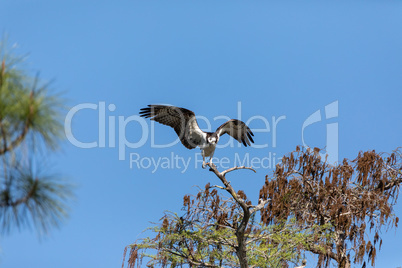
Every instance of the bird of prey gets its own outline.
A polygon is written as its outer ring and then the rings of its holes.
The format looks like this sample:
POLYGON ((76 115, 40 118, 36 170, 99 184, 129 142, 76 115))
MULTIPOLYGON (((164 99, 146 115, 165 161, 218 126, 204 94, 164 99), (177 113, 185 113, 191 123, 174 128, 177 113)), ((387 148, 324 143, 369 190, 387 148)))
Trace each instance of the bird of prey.
POLYGON ((173 106, 159 105, 148 105, 148 108, 142 108, 140 112, 140 116, 150 119, 173 128, 184 146, 189 149, 193 149, 198 146, 201 150, 201 154, 203 158, 203 162, 202 166, 204 169, 206 165, 205 158, 209 156, 209 163, 212 164, 212 159, 217 143, 221 135, 228 134, 239 142, 243 143, 244 146, 250 145, 250 141, 254 143, 252 136, 254 135, 248 126, 242 121, 235 119, 231 119, 223 124, 214 132, 204 132, 199 127, 194 112, 187 109, 173 106))

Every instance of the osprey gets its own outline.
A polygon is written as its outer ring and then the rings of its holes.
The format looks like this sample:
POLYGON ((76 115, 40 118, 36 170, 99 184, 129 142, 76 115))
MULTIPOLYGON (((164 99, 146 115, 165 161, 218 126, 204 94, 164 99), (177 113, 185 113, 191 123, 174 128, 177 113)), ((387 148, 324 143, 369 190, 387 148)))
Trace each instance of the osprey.
POLYGON ((140 112, 140 116, 150 119, 173 128, 177 134, 181 142, 186 148, 193 149, 198 146, 201 150, 201 154, 203 158, 202 168, 206 167, 205 158, 208 157, 212 165, 212 159, 217 143, 221 135, 228 134, 239 142, 243 143, 244 146, 250 145, 250 141, 254 143, 252 137, 254 135, 247 125, 242 121, 235 119, 231 119, 223 124, 214 132, 204 132, 199 127, 194 112, 187 109, 173 106, 159 105, 148 105, 148 108, 142 108, 140 112))

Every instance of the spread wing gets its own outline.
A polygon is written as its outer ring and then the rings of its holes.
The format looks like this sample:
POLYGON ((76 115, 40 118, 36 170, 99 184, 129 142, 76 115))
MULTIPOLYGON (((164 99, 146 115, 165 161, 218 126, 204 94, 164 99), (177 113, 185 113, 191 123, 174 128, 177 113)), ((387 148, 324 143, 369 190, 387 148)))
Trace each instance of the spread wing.
POLYGON ((254 136, 254 135, 247 125, 245 123, 241 121, 236 119, 232 119, 221 125, 216 131, 216 132, 220 137, 224 134, 228 134, 239 142, 243 143, 244 146, 251 145, 250 142, 254 143, 252 136, 254 136))
POLYGON ((140 116, 153 120, 162 124, 167 125, 173 128, 184 146, 189 149, 192 149, 201 144, 203 139, 205 139, 206 135, 199 127, 194 113, 187 109, 173 106, 159 105, 148 105, 148 108, 142 108, 140 112, 140 116))

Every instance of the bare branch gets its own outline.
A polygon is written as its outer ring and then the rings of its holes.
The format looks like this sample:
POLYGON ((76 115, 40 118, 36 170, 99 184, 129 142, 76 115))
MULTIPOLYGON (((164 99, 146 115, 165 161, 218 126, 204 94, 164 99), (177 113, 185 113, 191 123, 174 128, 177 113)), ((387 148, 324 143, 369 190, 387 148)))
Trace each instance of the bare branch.
POLYGON ((266 199, 268 200, 264 200, 262 201, 250 211, 251 214, 255 213, 257 211, 261 210, 267 203, 271 201, 271 199, 266 199))
POLYGON ((249 207, 243 199, 238 196, 233 188, 227 180, 226 181, 225 175, 226 173, 239 169, 249 169, 253 170, 252 168, 240 167, 236 167, 220 172, 217 169, 215 165, 208 163, 206 164, 210 167, 210 171, 214 172, 214 173, 222 182, 225 186, 225 190, 231 194, 231 195, 242 208, 243 209, 245 213, 249 213, 248 209, 249 207))
POLYGON ((229 169, 223 171, 220 173, 224 176, 228 173, 233 171, 242 169, 246 169, 254 171, 255 174, 256 172, 256 170, 252 169, 254 168, 243 166, 235 166, 237 167, 233 167, 229 169))
POLYGON ((236 234, 238 245, 236 248, 236 253, 238 257, 240 264, 240 268, 247 268, 248 264, 246 246, 246 236, 245 232, 251 216, 249 208, 253 206, 247 204, 244 200, 237 195, 230 183, 226 180, 225 175, 230 172, 241 169, 248 169, 257 172, 250 167, 240 166, 242 167, 234 167, 221 172, 218 171, 215 165, 209 163, 207 164, 210 168, 210 171, 214 172, 214 173, 222 182, 225 186, 225 190, 231 194, 231 195, 240 206, 243 210, 243 217, 236 231, 236 234))

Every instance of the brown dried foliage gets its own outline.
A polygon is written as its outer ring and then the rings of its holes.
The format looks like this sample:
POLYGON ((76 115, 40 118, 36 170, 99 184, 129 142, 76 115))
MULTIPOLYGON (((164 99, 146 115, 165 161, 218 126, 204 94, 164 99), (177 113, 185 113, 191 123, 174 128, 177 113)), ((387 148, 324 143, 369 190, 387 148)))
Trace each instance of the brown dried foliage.
POLYGON ((297 148, 294 152, 282 158, 282 163, 277 165, 273 178, 266 177, 265 183, 260 192, 260 199, 265 200, 270 198, 271 202, 261 210, 261 221, 267 225, 294 217, 301 226, 332 224, 335 239, 326 239, 308 243, 304 249, 319 255, 318 266, 328 266, 331 259, 335 260, 342 267, 350 267, 351 262, 350 255, 354 256, 353 263, 362 263, 366 255, 373 266, 374 264, 377 246, 381 247, 382 241, 379 234, 380 228, 391 223, 397 228, 399 219, 392 214, 399 192, 399 186, 402 181, 401 162, 401 151, 396 151, 390 155, 383 157, 374 151, 360 152, 357 158, 351 161, 345 159, 341 164, 334 166, 322 161, 318 149, 310 150, 301 150, 297 148), (370 231, 374 229, 374 235, 367 236, 366 222, 370 231))
MULTIPOLYGON (((213 189, 209 183, 205 186, 205 190, 200 190, 196 196, 185 195, 183 198, 183 205, 184 215, 178 218, 171 218, 173 214, 167 213, 160 220, 160 228, 158 233, 152 240, 156 246, 151 247, 157 251, 158 266, 165 267, 171 265, 171 260, 168 255, 181 256, 182 262, 176 263, 174 267, 186 264, 196 267, 200 266, 209 267, 220 267, 225 263, 218 257, 220 254, 231 255, 235 255, 235 250, 236 244, 231 244, 230 240, 208 240, 209 245, 204 245, 205 241, 194 236, 192 238, 191 233, 195 231, 201 226, 206 229, 211 227, 215 230, 220 230, 223 228, 229 228, 233 229, 237 228, 237 223, 242 212, 238 205, 232 199, 221 197, 216 189, 213 189), (199 251, 204 250, 207 246, 214 254, 210 256, 208 260, 200 259, 199 251), (186 234, 182 236, 177 236, 168 242, 166 240, 167 237, 176 234, 186 234), (221 247, 232 248, 224 253, 221 247)), ((130 246, 130 251, 128 254, 129 258, 127 262, 129 268, 139 267, 144 256, 136 243, 130 246)), ((126 248, 124 256, 128 253, 126 248)), ((125 262, 123 258, 123 267, 125 262)))
MULTIPOLYGON (((236 229, 239 222, 239 215, 244 215, 238 204, 231 199, 222 199, 218 193, 217 189, 211 189, 209 182, 205 187, 205 191, 201 191, 193 198, 187 195, 183 198, 184 202, 184 210, 188 212, 184 216, 185 221, 208 222, 212 222, 216 224, 215 228, 218 229, 225 227, 236 229)), ((240 190, 237 194, 246 202, 250 202, 244 192, 240 190)))
MULTIPOLYGON (((238 238, 236 243, 211 242, 212 252, 222 252, 222 245, 233 249, 227 254, 234 255, 239 253, 240 243, 245 241, 248 234, 258 235, 259 225, 249 224, 250 215, 259 210, 261 217, 261 223, 267 226, 294 220, 300 231, 311 227, 315 230, 303 244, 297 244, 295 248, 298 252, 308 251, 318 255, 317 267, 330 267, 331 260, 337 262, 338 267, 351 267, 351 263, 367 265, 365 259, 373 265, 378 251, 383 243, 379 233, 384 226, 398 226, 399 219, 393 213, 393 207, 397 200, 402 179, 402 152, 398 150, 389 155, 380 155, 374 151, 362 152, 352 161, 345 159, 341 164, 334 166, 322 161, 319 148, 302 150, 298 146, 295 151, 282 158, 282 163, 277 165, 272 178, 266 176, 264 184, 259 193, 259 201, 257 206, 252 206, 245 193, 240 190, 236 192, 226 180, 223 173, 213 170, 226 187, 208 185, 195 196, 186 195, 183 199, 183 209, 186 213, 178 220, 170 222, 166 216, 162 218, 161 231, 152 241, 158 242, 168 234, 175 234, 192 229, 192 224, 198 224, 207 228, 212 225, 217 231, 223 228, 233 230, 238 238), (227 190, 233 198, 221 198, 217 189, 227 190)), ((203 245, 196 241, 182 237, 183 240, 173 242, 186 249, 187 255, 182 256, 186 263, 195 266, 215 267, 216 263, 212 256, 208 263, 199 263, 193 256, 203 245)), ((135 262, 139 260, 138 247, 131 245, 129 267, 134 267, 135 262)), ((166 243, 155 249, 174 252, 173 244, 166 249, 166 243)), ((168 262, 161 256, 160 263, 164 267, 168 262)), ((266 243, 276 244, 272 239, 266 239, 266 243)), ((222 266, 222 258, 217 266, 222 266)))

